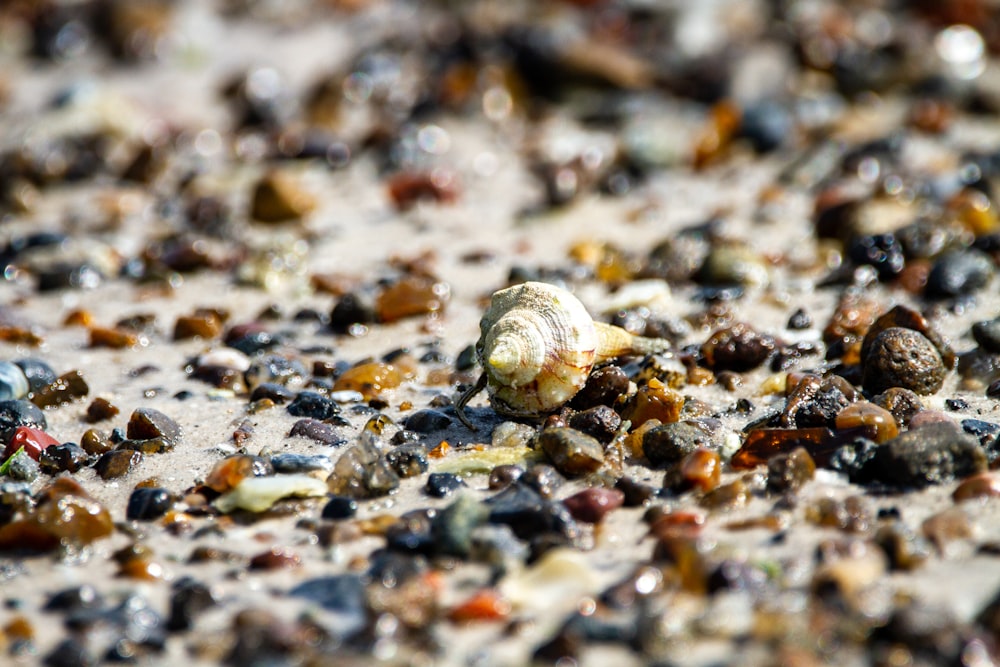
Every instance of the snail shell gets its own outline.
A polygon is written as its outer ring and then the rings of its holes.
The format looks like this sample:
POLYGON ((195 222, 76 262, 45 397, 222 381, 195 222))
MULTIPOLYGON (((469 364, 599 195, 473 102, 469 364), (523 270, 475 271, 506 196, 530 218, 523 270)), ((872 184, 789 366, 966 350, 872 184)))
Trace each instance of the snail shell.
POLYGON ((460 420, 471 427, 462 410, 467 402, 485 386, 494 409, 501 414, 520 417, 535 417, 551 412, 566 403, 584 386, 595 364, 627 354, 646 354, 666 351, 670 346, 669 341, 635 336, 621 328, 594 321, 581 302, 570 292, 546 283, 528 282, 495 292, 480 322, 481 335, 475 350, 484 372, 478 383, 461 397, 457 407, 460 420))

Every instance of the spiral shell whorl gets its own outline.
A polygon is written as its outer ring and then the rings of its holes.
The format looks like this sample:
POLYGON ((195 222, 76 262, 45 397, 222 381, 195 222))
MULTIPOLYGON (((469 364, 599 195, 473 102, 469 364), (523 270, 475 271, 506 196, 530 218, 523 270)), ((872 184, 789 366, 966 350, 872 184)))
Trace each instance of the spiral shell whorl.
POLYGON ((525 416, 542 414, 558 407, 575 395, 584 384, 594 363, 598 337, 590 315, 575 296, 556 287, 539 283, 527 283, 496 292, 480 324, 482 335, 477 350, 480 361, 488 377, 488 389, 494 408, 503 413, 525 416))

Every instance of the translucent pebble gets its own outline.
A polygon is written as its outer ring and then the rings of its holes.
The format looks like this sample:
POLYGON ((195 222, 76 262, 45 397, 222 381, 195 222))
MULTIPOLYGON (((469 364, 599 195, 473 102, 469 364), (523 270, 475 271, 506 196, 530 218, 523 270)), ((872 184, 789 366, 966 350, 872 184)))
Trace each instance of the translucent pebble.
POLYGON ((248 477, 227 493, 221 496, 214 502, 214 506, 223 513, 228 513, 238 509, 244 509, 253 512, 261 512, 267 510, 282 498, 293 497, 321 497, 327 494, 327 486, 325 482, 306 475, 284 475, 269 477, 248 477))

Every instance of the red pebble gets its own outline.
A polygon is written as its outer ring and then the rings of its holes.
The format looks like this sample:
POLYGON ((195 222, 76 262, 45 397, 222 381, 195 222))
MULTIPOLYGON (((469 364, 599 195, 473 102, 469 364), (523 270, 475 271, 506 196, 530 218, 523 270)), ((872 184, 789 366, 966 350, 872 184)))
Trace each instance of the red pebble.
POLYGON ((15 429, 13 434, 9 440, 3 455, 4 462, 23 447, 28 455, 33 459, 37 461, 42 450, 50 446, 61 444, 41 429, 20 426, 15 429))
POLYGON ((624 493, 617 489, 595 488, 589 488, 567 498, 563 502, 575 520, 590 523, 598 523, 609 512, 622 506, 624 499, 624 493))

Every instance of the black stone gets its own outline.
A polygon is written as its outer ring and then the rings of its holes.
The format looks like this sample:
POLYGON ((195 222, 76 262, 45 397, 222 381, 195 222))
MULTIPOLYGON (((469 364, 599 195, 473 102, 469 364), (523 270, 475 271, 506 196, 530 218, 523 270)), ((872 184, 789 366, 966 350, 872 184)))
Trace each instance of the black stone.
POLYGON ((425 449, 419 445, 404 445, 388 452, 385 456, 386 461, 400 478, 409 478, 422 474, 429 469, 429 461, 425 449))
POLYGON ((616 434, 622 422, 620 415, 610 407, 605 405, 596 406, 573 414, 567 424, 572 428, 582 432, 604 443, 610 443, 616 434))
POLYGON ((175 632, 187 630, 193 628, 195 617, 200 613, 212 607, 218 603, 216 597, 208 586, 189 577, 185 577, 174 583, 170 603, 170 612, 166 626, 168 631, 175 632))
POLYGON ((960 423, 964 431, 969 434, 978 439, 980 446, 985 452, 992 468, 992 463, 1000 458, 1000 425, 982 420, 969 418, 964 420, 960 423))
POLYGON ((172 495, 167 489, 151 487, 147 488, 136 488, 130 495, 125 516, 130 520, 149 521, 157 519, 165 515, 173 505, 174 499, 172 495))
POLYGON ((325 420, 340 414, 340 408, 333 400, 318 393, 309 391, 301 391, 287 407, 288 413, 294 416, 325 420))
POLYGON ((14 362, 22 371, 28 381, 30 392, 36 392, 56 381, 58 376, 48 363, 41 359, 35 358, 24 358, 14 362))
POLYGON ((1000 353, 1000 319, 989 320, 977 322, 972 325, 971 332, 974 339, 982 348, 988 352, 995 353, 1000 353))
POLYGON ((307 473, 317 471, 330 471, 333 467, 333 463, 327 455, 308 455, 292 453, 283 453, 271 456, 271 462, 276 473, 294 474, 299 473, 307 473))
POLYGON ((68 613, 85 609, 91 609, 103 607, 104 603, 103 597, 94 586, 87 584, 61 590, 51 595, 44 605, 43 610, 64 613, 68 613))
POLYGON ((988 463, 986 453, 981 449, 977 440, 960 429, 957 425, 949 423, 934 423, 902 434, 878 447, 873 461, 878 481, 894 486, 907 487, 922 487, 939 484, 987 470, 988 463))
POLYGON ((882 280, 891 280, 901 272, 905 263, 903 247, 893 234, 887 233, 855 237, 851 240, 848 251, 849 258, 857 265, 870 265, 874 267, 882 280))
POLYGON ((511 485, 486 501, 489 511, 489 523, 508 525, 519 539, 529 540, 547 533, 554 533, 572 540, 579 536, 579 528, 564 504, 545 498, 536 491, 519 482, 511 485))
POLYGON ((23 426, 45 430, 47 426, 47 421, 42 410, 26 399, 0 400, 0 443, 6 443, 17 427, 23 426))
POLYGON ((329 319, 331 330, 340 333, 344 333, 354 324, 370 324, 376 322, 376 313, 374 300, 368 293, 354 292, 343 295, 331 311, 329 319))
POLYGON ((451 473, 431 473, 428 477, 425 490, 428 495, 435 498, 445 498, 450 496, 459 488, 466 486, 463 480, 456 475, 451 473))
POLYGON ((276 347, 284 342, 282 337, 266 331, 253 331, 233 340, 227 340, 227 345, 251 357, 269 349, 276 347))
POLYGON ((689 422, 673 422, 654 427, 646 432, 642 440, 643 451, 646 457, 655 468, 666 468, 679 462, 687 455, 693 452, 700 447, 711 447, 710 435, 702 428, 689 422))
POLYGON ((961 252, 948 253, 940 257, 935 263, 928 276, 925 295, 930 298, 947 298, 963 296, 985 287, 991 279, 995 270, 993 262, 987 253, 973 249, 967 249, 961 252))
POLYGON ((336 627, 341 636, 350 636, 363 628, 367 617, 365 586, 361 577, 352 573, 311 579, 301 583, 290 590, 289 595, 307 600, 336 615, 336 627))
POLYGON ((321 519, 338 520, 353 518, 356 514, 358 507, 357 501, 355 499, 343 496, 330 496, 321 513, 321 519))
POLYGON ((970 405, 966 400, 959 398, 950 398, 945 400, 945 405, 948 410, 953 411, 960 411, 969 409, 970 405))
POLYGON ((787 324, 787 329, 795 331, 806 330, 813 326, 812 318, 806 313, 804 309, 798 308, 790 317, 787 324))
POLYGON ((427 434, 442 430, 446 428, 452 424, 452 419, 446 414, 440 411, 431 409, 421 409, 407 416, 403 423, 404 428, 413 432, 427 434))
MULTIPOLYGON (((291 428, 289 435, 293 437, 297 436, 305 437, 325 445, 332 446, 339 446, 347 443, 348 439, 341 435, 336 426, 328 422, 310 418, 305 418, 297 421, 291 428)), ((339 416, 335 419, 341 419, 339 416)))
POLYGON ((294 399, 296 394, 285 386, 274 382, 266 382, 259 385, 251 392, 250 401, 257 401, 263 399, 268 399, 279 405, 284 404, 294 399))
POLYGON ((768 153, 782 146, 793 133, 794 119, 792 113, 783 105, 772 100, 764 100, 747 107, 743 110, 740 123, 739 136, 747 140, 757 153, 768 153))
POLYGON ((45 448, 39 456, 39 466, 43 472, 54 475, 63 472, 74 473, 86 466, 90 461, 90 455, 79 445, 75 443, 66 443, 55 445, 45 448))
POLYGON ((849 443, 840 447, 831 455, 828 465, 831 469, 843 473, 848 476, 849 480, 854 483, 863 484, 873 481, 878 473, 874 464, 875 455, 879 445, 873 441, 863 438, 859 438, 849 443))
POLYGON ((83 638, 75 637, 69 637, 60 641, 45 657, 43 663, 47 667, 86 667, 95 666, 100 663, 88 648, 83 638))

